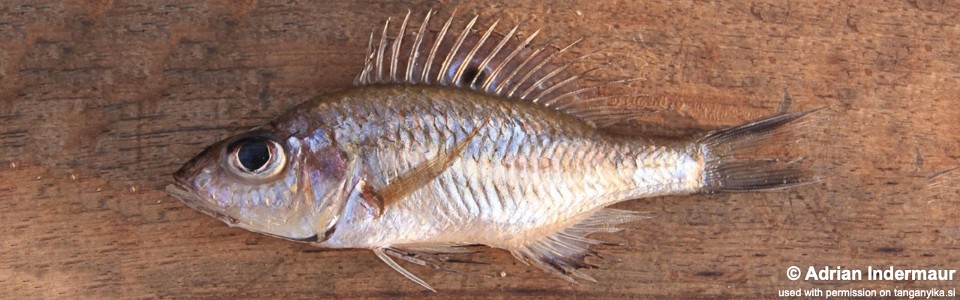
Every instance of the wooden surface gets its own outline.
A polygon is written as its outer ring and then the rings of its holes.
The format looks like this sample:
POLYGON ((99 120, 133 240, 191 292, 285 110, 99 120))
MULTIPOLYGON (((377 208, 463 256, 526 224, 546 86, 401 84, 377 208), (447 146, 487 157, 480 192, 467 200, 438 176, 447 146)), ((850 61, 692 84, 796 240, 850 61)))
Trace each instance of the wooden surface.
POLYGON ((956 288, 960 281, 791 282, 785 276, 788 266, 888 267, 957 269, 960 265, 959 176, 948 174, 932 180, 941 186, 929 189, 926 176, 960 164, 960 7, 954 1, 652 1, 484 2, 224 1, 0 1, 0 264, 0 295, 8 298, 293 297, 591 297, 773 298, 781 288, 956 288), (543 27, 545 36, 567 41, 588 36, 578 53, 600 50, 587 63, 608 65, 602 75, 640 77, 626 92, 643 95, 623 104, 657 106, 666 117, 656 121, 678 134, 736 124, 776 112, 826 107, 796 150, 827 169, 824 182, 778 192, 654 198, 622 203, 618 208, 650 212, 656 218, 631 224, 630 231, 602 236, 625 247, 602 246, 601 252, 621 259, 589 273, 600 282, 573 285, 513 260, 506 252, 490 250, 470 257, 490 264, 463 266, 469 276, 409 267, 440 291, 433 295, 394 272, 367 250, 328 251, 230 228, 181 204, 162 190, 173 171, 208 144, 271 119, 296 104, 321 93, 349 87, 362 62, 368 33, 388 17, 402 17, 409 8, 417 18, 433 7, 446 17, 456 8, 463 15, 479 14, 483 25, 501 17, 507 25, 523 23, 524 33, 543 27))

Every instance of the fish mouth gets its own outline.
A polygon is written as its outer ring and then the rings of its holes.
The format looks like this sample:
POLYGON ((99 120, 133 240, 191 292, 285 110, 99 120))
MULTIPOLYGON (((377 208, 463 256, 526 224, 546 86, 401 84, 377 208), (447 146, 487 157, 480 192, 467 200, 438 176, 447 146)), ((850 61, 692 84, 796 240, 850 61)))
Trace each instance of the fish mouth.
POLYGON ((173 184, 166 185, 166 192, 171 195, 177 198, 189 207, 210 216, 220 220, 228 225, 233 226, 240 222, 235 218, 215 210, 213 210, 204 205, 204 201, 196 194, 188 184, 178 177, 173 184))
MULTIPOLYGON (((220 220, 231 227, 239 225, 239 220, 223 213, 210 209, 203 205, 204 202, 198 197, 196 193, 191 191, 190 186, 183 182, 178 180, 173 184, 166 185, 166 192, 180 200, 189 207, 210 216, 220 220)), ((304 238, 293 238, 274 234, 267 232, 255 231, 254 231, 277 238, 299 242, 312 243, 321 242, 317 234, 304 238)))

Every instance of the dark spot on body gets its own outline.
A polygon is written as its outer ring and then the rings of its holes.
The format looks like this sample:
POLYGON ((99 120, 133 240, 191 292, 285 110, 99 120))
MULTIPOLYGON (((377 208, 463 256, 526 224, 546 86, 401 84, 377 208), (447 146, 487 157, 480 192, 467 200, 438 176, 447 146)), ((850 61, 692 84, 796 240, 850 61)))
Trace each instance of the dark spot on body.
POLYGON ((468 66, 460 76, 459 81, 460 86, 468 86, 476 80, 477 83, 481 83, 486 80, 488 75, 485 71, 480 69, 475 66, 468 66))

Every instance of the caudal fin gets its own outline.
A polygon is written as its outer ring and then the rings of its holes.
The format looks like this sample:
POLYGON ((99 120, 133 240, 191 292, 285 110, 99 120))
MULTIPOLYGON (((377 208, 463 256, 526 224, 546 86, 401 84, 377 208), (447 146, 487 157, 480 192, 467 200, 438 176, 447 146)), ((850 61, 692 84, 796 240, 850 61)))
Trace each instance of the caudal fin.
POLYGON ((790 141, 791 128, 799 128, 803 118, 819 109, 780 115, 734 127, 710 132, 697 141, 704 159, 704 167, 702 190, 706 192, 735 192, 779 189, 818 181, 815 173, 811 171, 802 163, 802 159, 784 159, 768 154, 764 156, 764 151, 781 150, 790 141))

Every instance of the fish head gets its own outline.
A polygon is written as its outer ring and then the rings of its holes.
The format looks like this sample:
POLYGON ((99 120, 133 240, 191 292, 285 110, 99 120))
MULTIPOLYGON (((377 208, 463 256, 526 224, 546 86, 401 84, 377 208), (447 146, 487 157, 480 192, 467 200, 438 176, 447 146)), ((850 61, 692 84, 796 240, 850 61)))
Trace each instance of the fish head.
POLYGON ((221 220, 229 225, 290 240, 317 241, 332 228, 347 196, 342 192, 347 188, 346 156, 338 150, 322 135, 317 138, 297 136, 269 128, 262 128, 225 139, 210 146, 179 169, 174 175, 175 183, 168 186, 167 191, 190 207, 221 220))

